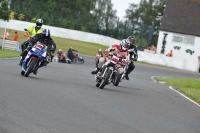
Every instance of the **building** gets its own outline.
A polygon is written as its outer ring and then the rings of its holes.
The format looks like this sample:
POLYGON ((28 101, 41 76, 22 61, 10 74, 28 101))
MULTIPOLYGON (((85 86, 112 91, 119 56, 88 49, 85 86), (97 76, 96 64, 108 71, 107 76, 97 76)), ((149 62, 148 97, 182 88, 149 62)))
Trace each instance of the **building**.
POLYGON ((166 55, 171 50, 173 50, 173 57, 188 60, 192 59, 196 59, 198 62, 198 58, 200 55, 200 0, 167 0, 167 1, 163 17, 161 23, 159 34, 159 37, 157 47, 157 54, 161 54, 166 55))

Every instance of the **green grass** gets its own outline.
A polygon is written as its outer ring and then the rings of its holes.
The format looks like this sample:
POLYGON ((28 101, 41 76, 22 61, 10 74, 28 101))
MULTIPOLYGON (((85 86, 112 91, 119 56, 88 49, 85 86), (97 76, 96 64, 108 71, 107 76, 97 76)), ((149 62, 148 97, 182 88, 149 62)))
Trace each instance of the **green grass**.
MULTIPOLYGON (((98 44, 93 43, 85 42, 69 39, 57 37, 52 36, 52 37, 54 40, 57 46, 57 50, 60 49, 61 49, 65 52, 67 52, 70 46, 74 47, 72 48, 78 50, 80 54, 85 55, 87 55, 94 56, 98 50, 99 49, 105 50, 105 49, 109 47, 107 46, 106 46, 98 44)), ((19 36, 19 41, 21 45, 25 40, 26 42, 27 38, 23 36, 24 32, 22 31, 17 31, 19 36)), ((16 30, 12 30, 11 28, 10 39, 13 40, 14 36, 16 30)), ((0 35, 3 35, 4 31, 4 29, 2 28, 0 28, 0 35)), ((0 58, 8 58, 4 55, 3 57, 1 56, 2 54, 0 54, 0 58)), ((15 54, 10 54, 14 56, 12 57, 16 57, 15 54)), ((2 51, 5 51, 3 50, 0 51, 2 53, 2 51)), ((9 56, 7 57, 11 57, 13 56, 9 56)), ((16 55, 19 56, 19 55, 20 54, 16 55)), ((9 53, 11 52, 10 50, 9 53)))
POLYGON ((167 85, 171 86, 175 86, 178 91, 184 94, 195 101, 200 104, 200 79, 192 78, 157 78, 158 81, 166 82, 167 85))
POLYGON ((20 52, 12 50, 4 50, 0 49, 0 58, 7 58, 16 57, 20 57, 20 52))

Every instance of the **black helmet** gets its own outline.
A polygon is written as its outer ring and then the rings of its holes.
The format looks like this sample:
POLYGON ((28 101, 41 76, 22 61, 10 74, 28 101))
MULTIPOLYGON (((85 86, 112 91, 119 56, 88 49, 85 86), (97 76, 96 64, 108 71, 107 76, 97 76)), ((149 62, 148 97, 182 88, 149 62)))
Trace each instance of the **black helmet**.
POLYGON ((50 30, 48 29, 44 29, 41 34, 43 39, 46 40, 50 38, 50 30))
POLYGON ((131 42, 135 43, 136 40, 134 36, 129 36, 127 39, 131 42))
POLYGON ((43 20, 41 19, 37 19, 36 22, 36 26, 38 29, 41 28, 42 24, 43 24, 43 20))

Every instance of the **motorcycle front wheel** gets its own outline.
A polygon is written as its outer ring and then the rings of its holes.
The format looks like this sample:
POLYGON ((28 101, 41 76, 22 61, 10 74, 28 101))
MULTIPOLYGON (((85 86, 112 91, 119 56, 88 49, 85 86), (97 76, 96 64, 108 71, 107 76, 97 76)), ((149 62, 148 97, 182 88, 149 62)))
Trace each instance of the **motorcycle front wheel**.
POLYGON ((82 59, 79 61, 83 64, 84 63, 84 59, 82 59))
POLYGON ((112 70, 108 70, 105 75, 106 75, 105 78, 103 78, 100 84, 99 88, 102 89, 106 86, 104 85, 107 85, 109 81, 109 79, 112 73, 112 70))
POLYGON ((26 77, 30 76, 29 75, 33 70, 37 63, 37 60, 32 60, 28 68, 26 69, 29 69, 25 72, 24 76, 26 77))

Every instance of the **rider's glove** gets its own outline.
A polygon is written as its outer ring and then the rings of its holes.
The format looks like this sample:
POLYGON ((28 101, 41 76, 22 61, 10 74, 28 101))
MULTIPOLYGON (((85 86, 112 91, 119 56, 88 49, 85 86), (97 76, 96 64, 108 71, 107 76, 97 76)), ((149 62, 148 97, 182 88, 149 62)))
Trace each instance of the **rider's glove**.
POLYGON ((121 66, 122 64, 124 66, 126 63, 125 59, 124 61, 123 59, 121 62, 121 66))
POLYGON ((137 61, 137 59, 136 58, 132 58, 129 60, 137 61))
POLYGON ((111 52, 109 52, 108 55, 111 56, 114 54, 111 52))

